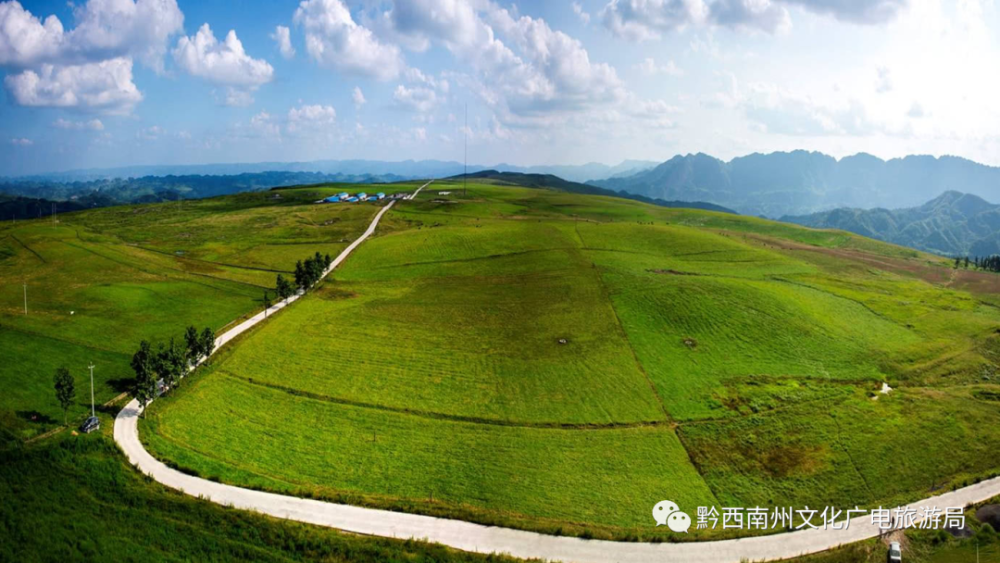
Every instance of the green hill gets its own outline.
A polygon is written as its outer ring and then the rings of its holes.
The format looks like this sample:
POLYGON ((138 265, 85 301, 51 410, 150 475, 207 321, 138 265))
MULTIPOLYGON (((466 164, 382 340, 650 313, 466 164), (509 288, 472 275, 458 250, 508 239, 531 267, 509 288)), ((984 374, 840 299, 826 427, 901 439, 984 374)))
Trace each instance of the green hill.
POLYGON ((949 191, 919 207, 893 210, 883 209, 837 209, 805 216, 787 216, 781 220, 812 227, 843 229, 860 235, 949 256, 988 256, 1000 254, 1000 205, 992 204, 974 195, 949 191))
MULTIPOLYGON (((998 277, 988 273, 953 272, 942 259, 838 231, 820 231, 729 214, 654 206, 618 198, 512 186, 492 180, 469 182, 467 195, 458 181, 436 183, 417 200, 401 202, 347 262, 305 299, 246 336, 171 396, 155 403, 140 429, 153 454, 202 476, 252 487, 559 533, 635 539, 671 538, 671 532, 648 526, 648 509, 655 499, 672 498, 684 506, 877 506, 922 497, 929 486, 940 487, 993 473, 1000 436, 992 423, 1000 412, 994 396, 998 277), (896 390, 877 394, 885 380, 896 390), (884 463, 905 456, 902 467, 884 463)), ((699 530, 685 539, 718 538, 722 531, 699 530)))

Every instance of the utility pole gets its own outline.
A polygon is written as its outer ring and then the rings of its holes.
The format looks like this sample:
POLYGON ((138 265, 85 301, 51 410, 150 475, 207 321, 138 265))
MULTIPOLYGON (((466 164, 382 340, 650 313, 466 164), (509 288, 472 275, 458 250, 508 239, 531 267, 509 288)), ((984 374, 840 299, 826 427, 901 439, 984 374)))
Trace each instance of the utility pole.
POLYGON ((467 196, 467 149, 468 127, 468 112, 467 101, 465 107, 465 117, 464 140, 464 163, 463 186, 463 197, 467 196))
POLYGON ((94 395, 94 388, 93 371, 95 367, 92 362, 88 367, 90 371, 91 387, 92 409, 92 417, 96 417, 94 395))

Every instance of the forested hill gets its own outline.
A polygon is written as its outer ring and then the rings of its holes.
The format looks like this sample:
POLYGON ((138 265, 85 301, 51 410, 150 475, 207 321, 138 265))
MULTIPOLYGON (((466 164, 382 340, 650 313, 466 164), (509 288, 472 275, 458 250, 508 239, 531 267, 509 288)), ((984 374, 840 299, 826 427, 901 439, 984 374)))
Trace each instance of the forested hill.
POLYGON ((630 176, 587 182, 604 188, 668 200, 705 201, 724 206, 745 214, 775 218, 787 215, 802 215, 839 207, 868 209, 877 208, 916 207, 948 190, 957 190, 994 201, 1000 201, 1000 169, 957 157, 909 156, 886 161, 865 153, 838 159, 818 152, 793 151, 768 154, 753 154, 726 162, 705 154, 678 155, 654 168, 630 176))
MULTIPOLYGON (((466 175, 470 179, 484 179, 526 187, 554 189, 574 193, 590 195, 601 195, 631 199, 665 207, 696 209, 736 214, 733 210, 715 204, 698 201, 668 201, 644 196, 623 191, 618 192, 588 184, 572 182, 551 174, 542 174, 507 172, 502 172, 495 170, 485 170, 466 175)), ((461 180, 464 175, 458 175, 451 178, 453 180, 461 180)))
POLYGON ((949 191, 918 207, 891 210, 882 208, 868 210, 845 208, 802 216, 786 216, 781 220, 811 227, 842 229, 865 236, 949 256, 988 256, 1000 253, 1000 205, 992 204, 977 196, 955 191, 949 191))
MULTIPOLYGON (((382 183, 399 181, 405 178, 391 174, 383 175, 272 171, 231 175, 146 176, 135 178, 122 178, 67 182, 22 179, 0 180, 0 194, 16 197, 63 202, 76 202, 71 207, 77 206, 81 208, 133 203, 150 203, 183 199, 196 199, 283 186, 324 183, 382 183)), ((37 216, 37 211, 29 205, 28 217, 37 216)), ((22 199, 15 209, 23 209, 28 204, 22 199)))

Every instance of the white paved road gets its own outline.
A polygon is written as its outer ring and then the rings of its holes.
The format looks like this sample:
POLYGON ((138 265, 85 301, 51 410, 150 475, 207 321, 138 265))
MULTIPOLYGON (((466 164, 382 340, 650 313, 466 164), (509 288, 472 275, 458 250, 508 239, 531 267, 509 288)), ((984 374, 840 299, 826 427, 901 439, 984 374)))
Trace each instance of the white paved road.
MULTIPOLYGON (((507 553, 517 557, 580 563, 644 563, 649 562, 734 563, 783 559, 824 550, 876 536, 880 532, 867 515, 853 519, 847 530, 808 529, 768 536, 711 542, 653 543, 614 542, 555 536, 420 515, 350 506, 250 490, 193 477, 170 468, 154 458, 145 450, 138 436, 137 423, 140 407, 134 399, 116 416, 114 438, 132 464, 160 483, 193 496, 202 497, 216 503, 298 521, 357 533, 389 537, 423 539, 467 551, 507 553)), ((1000 477, 908 505, 919 513, 921 507, 932 506, 939 508, 962 507, 1000 495, 1000 477)), ((381 217, 395 202, 391 202, 378 213, 365 233, 338 256, 327 273, 339 264, 362 242, 373 233, 381 217)), ((262 312, 217 338, 217 348, 264 319, 262 312)), ((694 507, 683 507, 695 520, 694 507)), ((650 499, 650 512, 654 503, 664 499, 650 499)), ((280 302, 273 310, 287 306, 280 302)))

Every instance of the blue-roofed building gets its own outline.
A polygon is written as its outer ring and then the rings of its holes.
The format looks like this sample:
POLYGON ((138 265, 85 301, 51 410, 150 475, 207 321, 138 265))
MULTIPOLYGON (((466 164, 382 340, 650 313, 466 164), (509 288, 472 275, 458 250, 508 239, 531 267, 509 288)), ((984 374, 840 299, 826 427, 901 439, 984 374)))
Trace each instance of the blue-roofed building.
POLYGON ((351 196, 346 192, 342 192, 336 195, 336 197, 340 200, 345 200, 349 198, 351 196))
POLYGON ((338 196, 332 196, 325 198, 323 201, 327 203, 335 203, 341 201, 341 198, 338 196))
POLYGON ((376 201, 378 200, 377 196, 373 195, 367 198, 367 201, 376 201))
POLYGON ((360 200, 356 197, 350 197, 345 201, 350 202, 357 202, 360 200))
POLYGON ((359 192, 356 197, 360 200, 364 200, 367 199, 368 196, 369 195, 364 192, 359 192))
POLYGON ((378 199, 376 200, 381 200, 385 198, 385 194, 383 192, 379 192, 375 194, 375 197, 378 199))

